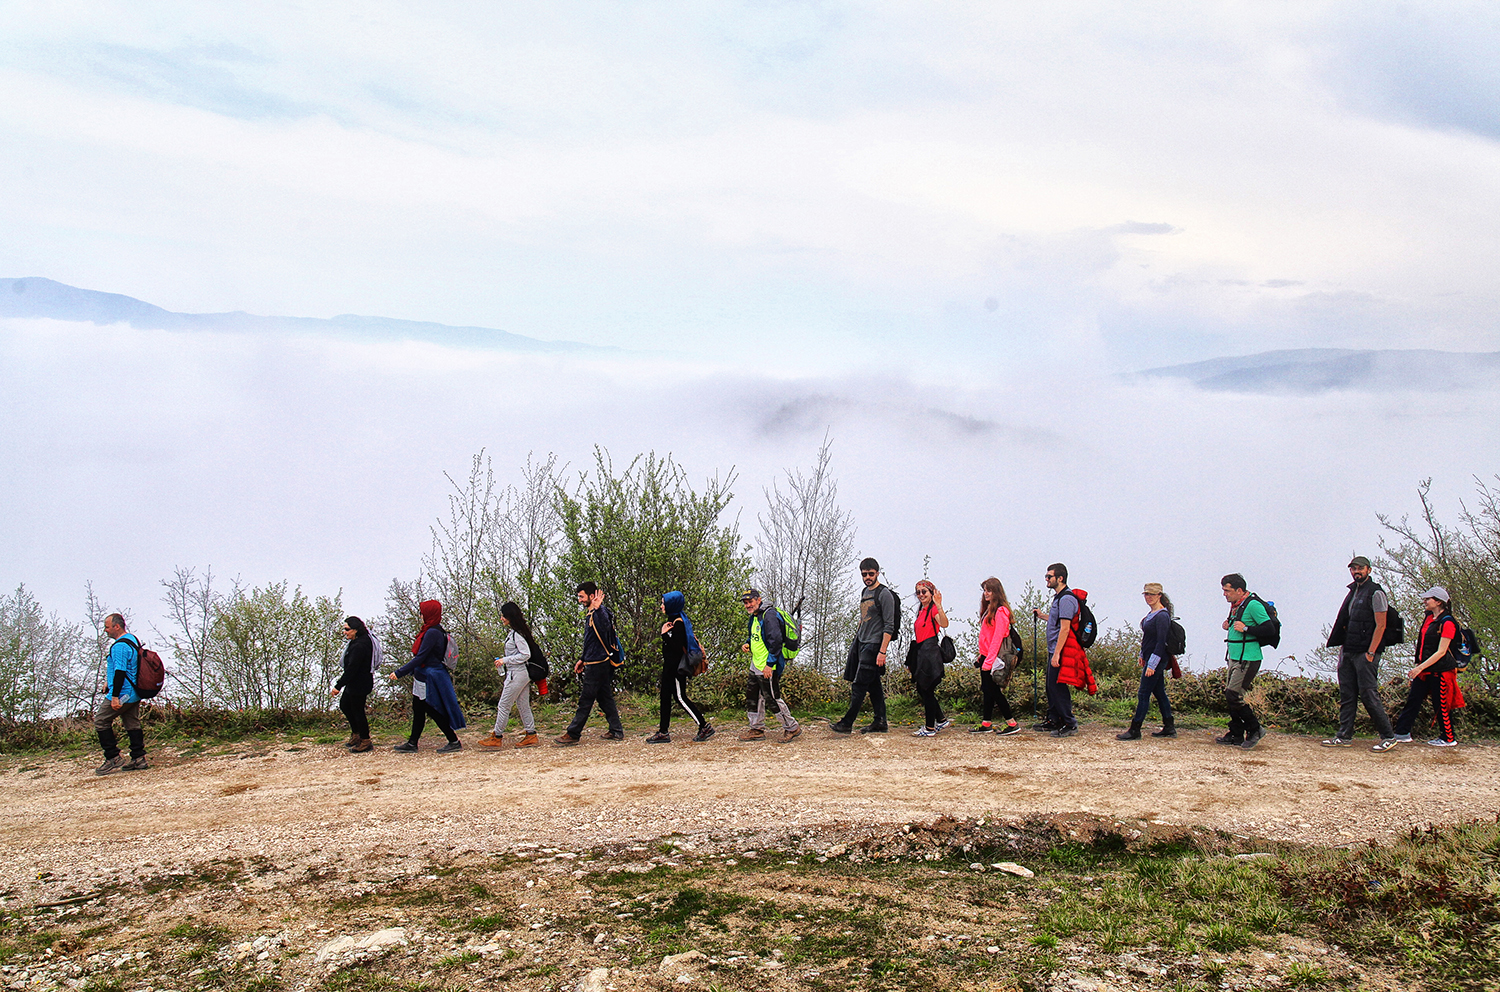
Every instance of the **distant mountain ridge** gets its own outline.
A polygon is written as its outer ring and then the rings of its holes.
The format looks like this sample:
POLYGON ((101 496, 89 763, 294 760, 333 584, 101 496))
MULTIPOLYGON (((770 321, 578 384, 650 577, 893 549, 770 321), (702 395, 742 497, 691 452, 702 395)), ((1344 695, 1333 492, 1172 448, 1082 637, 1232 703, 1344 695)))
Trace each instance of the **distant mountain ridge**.
POLYGON ((1292 349, 1229 357, 1151 369, 1130 374, 1134 377, 1185 379, 1206 390, 1257 393, 1277 392, 1306 394, 1339 390, 1427 389, 1432 388, 1467 389, 1500 387, 1500 352, 1476 353, 1410 350, 1292 349))
POLYGON ((140 329, 237 332, 294 331, 317 334, 350 334, 366 339, 417 340, 479 348, 532 353, 620 352, 620 349, 566 341, 546 341, 491 328, 447 325, 438 323, 346 314, 330 318, 263 316, 241 312, 192 314, 173 312, 125 295, 82 289, 39 277, 0 279, 0 318, 41 318, 101 324, 125 323, 140 329))

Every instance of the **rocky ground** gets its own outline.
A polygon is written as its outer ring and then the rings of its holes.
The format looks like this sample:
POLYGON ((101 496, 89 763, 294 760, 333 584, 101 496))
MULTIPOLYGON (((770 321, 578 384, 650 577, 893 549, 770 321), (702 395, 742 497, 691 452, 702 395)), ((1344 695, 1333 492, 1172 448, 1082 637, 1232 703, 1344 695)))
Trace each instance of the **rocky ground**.
POLYGON ((156 751, 152 771, 95 778, 96 756, 0 761, 7 801, 0 811, 1 981, 13 987, 110 989, 449 988, 559 989, 885 987, 1128 989, 1300 986, 1404 988, 1382 967, 1254 912, 1257 852, 1273 856, 1281 844, 1346 845, 1391 840, 1417 826, 1497 816, 1500 775, 1489 747, 1324 750, 1313 739, 1273 735, 1252 753, 1215 745, 1207 732, 1122 745, 1102 728, 1063 742, 1034 735, 840 738, 813 728, 798 742, 646 745, 642 740, 521 751, 355 755, 307 740, 156 751), (1244 911, 1221 922, 1180 919, 1175 931, 1150 914, 1114 936, 1100 914, 1149 895, 1153 883, 1057 855, 1102 841, 1125 849, 1190 851, 1198 866, 1249 886, 1244 911), (1094 921, 1070 939, 1060 905, 1094 921))

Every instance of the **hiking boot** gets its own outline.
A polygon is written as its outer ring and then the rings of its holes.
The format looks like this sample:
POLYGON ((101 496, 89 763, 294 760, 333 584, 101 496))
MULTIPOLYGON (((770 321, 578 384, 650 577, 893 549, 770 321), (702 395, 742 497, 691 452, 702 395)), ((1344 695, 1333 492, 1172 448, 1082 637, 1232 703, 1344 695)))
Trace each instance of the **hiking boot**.
POLYGON ((859 734, 884 733, 888 733, 888 725, 883 723, 873 723, 860 729, 859 734))
POLYGON ((499 748, 504 746, 504 741, 503 734, 497 734, 492 732, 489 736, 479 741, 478 746, 486 748, 499 748))
POLYGON ((525 733, 516 743, 513 747, 520 748, 537 747, 540 743, 537 733, 525 733))
POLYGON ((345 742, 343 746, 346 748, 354 748, 360 741, 360 736, 355 733, 351 733, 349 740, 345 742))
POLYGON ((996 727, 994 733, 998 736, 1007 736, 1019 734, 1021 727, 1017 724, 1007 723, 1000 726, 996 727))
POLYGON ((122 754, 118 754, 111 758, 106 758, 102 764, 95 770, 95 774, 102 776, 112 773, 122 768, 128 759, 122 754))
POLYGON ((399 753, 414 753, 418 751, 418 745, 414 742, 409 740, 397 745, 392 748, 393 751, 399 753))
POLYGON ((148 770, 150 767, 144 755, 133 758, 121 766, 121 770, 130 771, 148 770))
POLYGON ((800 736, 803 728, 799 725, 789 729, 785 729, 781 738, 773 740, 773 743, 780 744, 786 744, 800 736))
POLYGON ((1371 747, 1372 752, 1382 753, 1395 747, 1398 742, 1394 737, 1383 739, 1371 747))
POLYGON ((457 752, 463 750, 462 745, 460 740, 453 740, 436 749, 436 753, 443 754, 457 752))
POLYGON ((1177 738, 1177 732, 1175 726, 1163 726, 1159 731, 1152 732, 1151 736, 1158 738, 1177 738))
POLYGON ((350 753, 367 753, 373 751, 373 743, 371 739, 367 738, 363 738, 360 742, 350 749, 350 753))
POLYGON ((669 733, 659 731, 651 735, 646 738, 646 743, 656 744, 657 743, 671 743, 671 738, 669 733))
POLYGON ((576 745, 581 738, 566 731, 554 739, 554 744, 558 746, 569 746, 576 745))
POLYGON ((1352 747, 1352 739, 1347 739, 1336 736, 1335 737, 1321 741, 1321 745, 1327 747, 1352 747))
POLYGON ((1125 731, 1116 735, 1116 739, 1120 741, 1131 741, 1143 739, 1139 727, 1133 726, 1125 731))
POLYGON ((1078 731, 1077 726, 1071 727, 1061 727, 1051 732, 1051 736, 1055 738, 1067 738, 1077 735, 1078 731))
POLYGON ((620 742, 625 740, 625 735, 622 728, 619 730, 610 730, 600 736, 602 740, 612 742, 620 742))
POLYGON ((1214 742, 1221 745, 1232 746, 1238 746, 1242 745, 1244 741, 1244 737, 1240 735, 1233 735, 1226 733, 1214 738, 1214 742))
POLYGON ((1265 730, 1258 728, 1253 731, 1248 732, 1244 742, 1240 745, 1243 750, 1252 750, 1265 736, 1265 730))
POLYGON ((852 727, 839 722, 833 722, 829 724, 829 729, 836 734, 847 735, 852 733, 852 727))
POLYGON ((991 732, 994 729, 990 722, 983 722, 970 728, 968 732, 972 734, 985 733, 991 732))
POLYGON ((758 741, 766 738, 766 731, 758 728, 749 728, 737 736, 740 741, 758 741))
POLYGON ((710 724, 705 723, 698 731, 694 738, 694 742, 705 742, 712 738, 716 732, 715 728, 710 724))

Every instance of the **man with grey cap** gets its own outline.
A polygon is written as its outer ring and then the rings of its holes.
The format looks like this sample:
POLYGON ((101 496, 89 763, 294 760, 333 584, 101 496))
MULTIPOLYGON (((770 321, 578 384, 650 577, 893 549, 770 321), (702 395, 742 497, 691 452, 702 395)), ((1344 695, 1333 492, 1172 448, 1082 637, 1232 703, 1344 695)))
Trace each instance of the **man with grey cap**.
POLYGON ((1347 564, 1352 579, 1326 646, 1342 648, 1338 669, 1340 693, 1339 729, 1336 736, 1321 742, 1325 747, 1352 747, 1358 704, 1362 701, 1381 740, 1371 748, 1376 752, 1385 752, 1396 745, 1396 736, 1379 695, 1379 661, 1387 631, 1389 603, 1384 589, 1371 578, 1371 562, 1366 556, 1356 556, 1347 564))
POLYGON ((742 652, 750 654, 751 670, 748 681, 746 702, 749 727, 738 739, 745 741, 763 740, 767 737, 765 719, 768 710, 777 713, 782 729, 782 735, 775 743, 789 743, 801 734, 801 727, 793 717, 781 691, 781 680, 785 665, 786 627, 780 611, 764 602, 760 590, 751 588, 743 591, 740 598, 748 616, 746 639, 741 648, 742 652))

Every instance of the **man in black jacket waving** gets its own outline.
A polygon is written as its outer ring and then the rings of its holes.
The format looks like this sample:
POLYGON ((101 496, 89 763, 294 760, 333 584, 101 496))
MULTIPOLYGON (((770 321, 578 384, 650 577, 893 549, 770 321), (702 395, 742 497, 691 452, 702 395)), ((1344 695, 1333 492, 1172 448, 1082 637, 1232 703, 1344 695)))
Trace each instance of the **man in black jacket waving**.
POLYGON ((613 695, 614 672, 623 660, 611 612, 604 604, 605 593, 593 582, 588 580, 576 588, 578 603, 586 609, 582 655, 573 670, 581 675, 580 695, 575 715, 567 730, 554 741, 559 745, 572 745, 578 743, 596 700, 609 728, 602 738, 609 741, 624 741, 624 733, 613 695))

